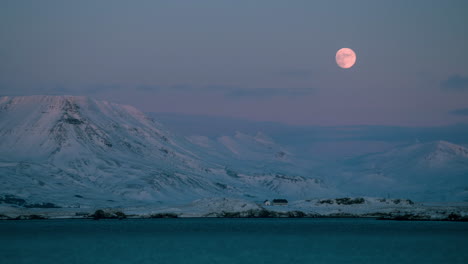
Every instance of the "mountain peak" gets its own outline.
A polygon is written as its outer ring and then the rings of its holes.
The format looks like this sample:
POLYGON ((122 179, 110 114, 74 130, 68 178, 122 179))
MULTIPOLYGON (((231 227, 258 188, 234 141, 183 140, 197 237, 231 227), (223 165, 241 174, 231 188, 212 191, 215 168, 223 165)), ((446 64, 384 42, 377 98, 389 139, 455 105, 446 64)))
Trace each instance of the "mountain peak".
POLYGON ((468 149, 462 146, 458 145, 445 141, 436 141, 431 144, 432 150, 425 159, 432 159, 445 160, 451 157, 459 157, 468 158, 468 149))
POLYGON ((86 152, 93 148, 106 149, 112 146, 123 146, 128 151, 140 151, 148 145, 142 143, 144 136, 155 135, 161 142, 168 138, 158 124, 133 107, 101 101, 82 96, 53 96, 38 95, 34 96, 0 97, 0 136, 4 139, 0 143, 0 150, 10 154, 30 158, 36 156, 49 158, 66 149, 82 150, 86 152), (36 151, 31 153, 32 148, 36 151))

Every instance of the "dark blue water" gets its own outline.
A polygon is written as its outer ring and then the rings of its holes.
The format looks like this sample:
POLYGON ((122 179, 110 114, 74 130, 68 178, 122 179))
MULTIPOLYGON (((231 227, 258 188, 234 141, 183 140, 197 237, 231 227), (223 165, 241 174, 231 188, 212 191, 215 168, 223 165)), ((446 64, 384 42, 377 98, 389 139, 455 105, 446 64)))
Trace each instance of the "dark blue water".
POLYGON ((468 223, 438 222, 412 222, 380 221, 368 219, 149 219, 147 220, 55 220, 21 221, 0 221, 0 263, 128 263, 308 263, 468 263, 468 223))

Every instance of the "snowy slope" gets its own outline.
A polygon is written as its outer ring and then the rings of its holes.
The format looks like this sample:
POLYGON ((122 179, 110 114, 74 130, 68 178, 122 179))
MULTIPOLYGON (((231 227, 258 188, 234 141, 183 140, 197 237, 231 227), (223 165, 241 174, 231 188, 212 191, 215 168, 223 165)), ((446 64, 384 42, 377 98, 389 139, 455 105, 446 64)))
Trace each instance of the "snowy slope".
POLYGON ((223 161, 229 167, 235 167, 243 173, 283 173, 287 174, 292 173, 296 174, 314 176, 306 166, 297 166, 303 161, 287 148, 277 143, 266 135, 264 133, 258 132, 252 135, 238 132, 232 135, 226 135, 214 138, 210 138, 205 136, 187 136, 186 139, 191 143, 197 146, 196 152, 205 158, 215 162, 223 161))
POLYGON ((16 166, 2 166, 2 178, 6 181, 1 187, 16 193, 19 187, 26 195, 30 194, 34 198, 73 194, 93 199, 103 194, 111 198, 103 197, 104 200, 125 199, 152 200, 163 199, 173 191, 181 192, 192 191, 186 195, 196 197, 207 193, 210 185, 204 168, 184 149, 169 139, 168 132, 161 130, 159 125, 132 107, 101 102, 83 97, 32 96, 28 97, 2 98, 0 106, 0 135, 2 139, 0 146, 0 159, 9 164, 17 162, 16 166), (10 179, 15 175, 15 180, 22 180, 16 183, 10 179))
POLYGON ((395 197, 405 197, 425 201, 459 201, 468 199, 468 148, 444 141, 426 143, 419 143, 398 147, 386 152, 368 155, 350 159, 343 163, 339 179, 341 189, 354 194, 378 195, 382 196, 389 195, 395 197))
POLYGON ((65 206, 127 206, 136 204, 175 203, 207 197, 246 197, 252 199, 260 199, 278 196, 304 198, 314 194, 314 189, 326 194, 327 187, 317 179, 310 179, 302 175, 288 174, 282 168, 281 161, 287 162, 286 153, 264 136, 251 137, 239 134, 233 140, 219 141, 214 149, 200 147, 200 143, 173 135, 162 126, 133 107, 115 104, 84 97, 64 96, 28 96, 24 97, 0 97, 0 196, 15 195, 31 203, 50 202, 65 206), (249 166, 260 160, 268 161, 250 170, 249 166), (281 162, 276 167, 267 164, 277 161, 281 162), (266 159, 270 152, 272 160, 266 159))

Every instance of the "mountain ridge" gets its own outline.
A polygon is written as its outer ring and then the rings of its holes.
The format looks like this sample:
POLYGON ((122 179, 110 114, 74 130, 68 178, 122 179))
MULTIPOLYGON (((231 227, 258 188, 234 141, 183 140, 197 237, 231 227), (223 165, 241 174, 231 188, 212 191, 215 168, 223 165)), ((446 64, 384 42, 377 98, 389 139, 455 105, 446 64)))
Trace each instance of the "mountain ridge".
POLYGON ((0 97, 0 178, 2 185, 0 195, 15 195, 33 204, 52 202, 65 206, 77 204, 81 206, 120 206, 147 205, 163 203, 182 203, 209 197, 225 197, 255 201, 277 197, 292 199, 328 198, 342 196, 387 196, 432 201, 468 200, 468 152, 465 147, 444 141, 417 143, 397 147, 383 152, 324 162, 297 152, 292 147, 279 144, 264 131, 252 135, 240 132, 215 138, 200 136, 180 136, 168 129, 162 124, 133 107, 97 100, 87 97, 65 96, 27 96, 23 97, 0 97))
MULTIPOLYGON (((0 162, 11 165, 0 166, 0 174, 5 181, 1 191, 8 194, 21 194, 35 202, 48 201, 47 197, 73 203, 93 203, 96 198, 103 204, 110 200, 123 204, 137 202, 145 203, 189 201, 197 198, 222 196, 247 197, 262 199, 276 194, 288 197, 298 197, 295 193, 297 188, 287 189, 274 187, 282 182, 289 182, 291 178, 304 179, 298 176, 290 175, 286 178, 281 178, 274 168, 266 173, 260 164, 255 171, 243 171, 239 169, 244 164, 242 160, 229 160, 223 155, 213 155, 208 158, 188 141, 172 134, 161 125, 134 108, 97 100, 86 97, 62 96, 31 96, 27 97, 1 97, 0 102, 0 134, 3 140, 0 144, 0 162), (83 194, 86 188, 92 195, 86 202, 76 196, 87 197, 83 194), (237 166, 233 171, 229 173, 228 167, 237 166), (103 194, 108 193, 109 199, 103 194), (67 197, 58 199, 61 195, 67 197)), ((303 180, 305 184, 299 188, 323 189, 319 181, 311 181, 303 180)))

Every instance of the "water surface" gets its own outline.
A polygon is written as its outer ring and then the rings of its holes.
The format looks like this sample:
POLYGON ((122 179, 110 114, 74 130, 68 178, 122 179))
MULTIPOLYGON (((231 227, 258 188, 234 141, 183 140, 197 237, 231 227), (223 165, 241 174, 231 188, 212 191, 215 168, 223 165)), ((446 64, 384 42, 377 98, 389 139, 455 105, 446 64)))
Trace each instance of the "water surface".
POLYGON ((468 263, 468 223, 440 222, 414 222, 380 221, 369 219, 145 219, 133 220, 48 220, 26 221, 0 221, 0 263, 172 263, 358 263, 468 263))

